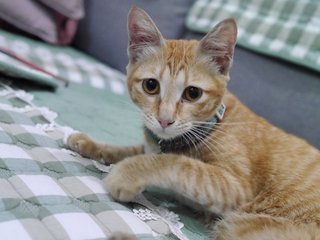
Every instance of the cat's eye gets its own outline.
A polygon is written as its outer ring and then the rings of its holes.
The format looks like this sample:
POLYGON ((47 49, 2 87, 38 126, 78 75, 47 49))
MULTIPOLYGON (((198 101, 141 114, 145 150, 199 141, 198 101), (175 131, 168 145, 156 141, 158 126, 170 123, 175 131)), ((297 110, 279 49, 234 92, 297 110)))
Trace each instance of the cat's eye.
POLYGON ((200 88, 192 86, 190 86, 186 88, 183 93, 182 98, 188 101, 193 102, 199 99, 202 95, 202 90, 200 88))
POLYGON ((154 95, 159 93, 160 91, 160 86, 159 82, 155 79, 149 78, 151 79, 144 79, 142 83, 142 87, 145 92, 151 95, 154 95))

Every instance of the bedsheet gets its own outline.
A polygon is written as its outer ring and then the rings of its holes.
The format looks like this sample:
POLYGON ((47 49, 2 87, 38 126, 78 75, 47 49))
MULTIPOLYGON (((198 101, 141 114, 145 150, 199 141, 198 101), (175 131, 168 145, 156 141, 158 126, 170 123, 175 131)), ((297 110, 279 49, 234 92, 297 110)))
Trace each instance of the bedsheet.
MULTIPOLYGON (((148 200, 146 204, 137 200, 138 203, 126 204, 115 202, 104 189, 103 180, 107 173, 103 170, 103 166, 98 166, 94 161, 85 158, 67 149, 65 144, 66 138, 73 130, 69 127, 62 126, 55 121, 57 114, 44 107, 37 107, 31 101, 33 96, 23 91, 4 87, 0 92, 0 226, 1 236, 5 239, 105 239, 114 232, 120 231, 133 234, 140 239, 175 239, 171 227, 181 230, 180 239, 205 239, 200 233, 191 231, 183 226, 178 215, 164 208, 160 211, 157 206, 163 203, 168 206, 169 202, 151 194, 148 198, 153 200, 153 204, 148 200), (152 207, 147 209, 145 205, 152 207)), ((184 219, 188 221, 188 216, 184 219)))

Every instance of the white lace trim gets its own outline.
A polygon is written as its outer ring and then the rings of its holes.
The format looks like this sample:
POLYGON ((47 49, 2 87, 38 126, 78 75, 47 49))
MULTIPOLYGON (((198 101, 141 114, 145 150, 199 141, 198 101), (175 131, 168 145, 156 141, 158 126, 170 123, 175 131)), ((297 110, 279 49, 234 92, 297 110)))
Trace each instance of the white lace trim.
MULTIPOLYGON (((139 204, 147 208, 148 209, 133 209, 133 213, 143 221, 153 220, 160 219, 165 223, 167 224, 172 234, 174 234, 178 239, 183 240, 188 240, 187 236, 185 236, 181 230, 184 226, 182 222, 180 222, 180 219, 178 215, 171 211, 163 207, 154 205, 149 201, 145 198, 143 194, 140 194, 132 201, 139 204)), ((100 170, 104 172, 109 173, 111 170, 113 166, 113 164, 112 164, 108 166, 102 164, 96 161, 93 161, 94 166, 98 168, 100 170)))
POLYGON ((28 103, 28 104, 33 105, 31 102, 33 99, 33 95, 28 93, 23 90, 14 90, 8 86, 0 83, 0 84, 3 89, 3 90, 0 91, 0 96, 7 96, 11 94, 22 100, 23 100, 28 103))
POLYGON ((110 172, 112 169, 114 165, 115 164, 105 165, 98 162, 99 161, 92 160, 94 166, 101 171, 106 173, 110 173, 110 172))
POLYGON ((44 118, 50 123, 54 123, 55 119, 57 118, 58 114, 50 110, 46 107, 38 107, 34 105, 31 101, 33 100, 33 95, 29 94, 22 90, 14 90, 8 87, 9 86, 5 86, 1 86, 5 88, 4 89, 0 91, 0 96, 9 96, 11 95, 22 100, 28 104, 30 104, 24 107, 14 107, 10 105, 6 104, 0 103, 0 108, 4 110, 12 111, 16 112, 25 113, 33 111, 39 111, 44 118))
POLYGON ((133 209, 133 211, 134 215, 141 219, 142 221, 146 221, 157 220, 160 218, 157 215, 153 214, 151 210, 147 209, 143 209, 142 208, 138 209, 133 209))
POLYGON ((55 121, 58 115, 57 113, 50 110, 46 107, 39 107, 35 106, 32 102, 34 96, 22 90, 15 90, 3 84, 0 84, 3 89, 4 90, 0 90, 0 96, 7 97, 13 96, 22 100, 26 102, 28 105, 24 107, 14 107, 8 104, 0 103, 0 109, 16 112, 22 113, 26 113, 34 111, 38 111, 49 123, 41 124, 36 124, 35 127, 45 132, 51 132, 57 130, 64 134, 63 143, 66 144, 69 136, 74 133, 79 132, 69 127, 59 125, 55 121))
POLYGON ((178 239, 183 240, 188 240, 187 236, 185 236, 181 230, 184 226, 182 222, 180 222, 180 220, 179 216, 175 213, 163 207, 154 205, 143 196, 143 194, 139 194, 134 200, 134 202, 146 207, 151 211, 152 215, 153 216, 160 219, 165 223, 167 224, 172 234, 174 234, 178 239))

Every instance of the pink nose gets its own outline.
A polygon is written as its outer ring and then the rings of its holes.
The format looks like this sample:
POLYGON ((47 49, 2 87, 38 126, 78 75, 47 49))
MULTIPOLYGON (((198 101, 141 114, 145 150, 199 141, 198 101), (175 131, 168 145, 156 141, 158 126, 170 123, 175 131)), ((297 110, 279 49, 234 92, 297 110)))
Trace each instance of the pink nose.
POLYGON ((165 120, 159 119, 161 120, 158 120, 162 128, 165 128, 173 124, 174 122, 175 121, 165 120))

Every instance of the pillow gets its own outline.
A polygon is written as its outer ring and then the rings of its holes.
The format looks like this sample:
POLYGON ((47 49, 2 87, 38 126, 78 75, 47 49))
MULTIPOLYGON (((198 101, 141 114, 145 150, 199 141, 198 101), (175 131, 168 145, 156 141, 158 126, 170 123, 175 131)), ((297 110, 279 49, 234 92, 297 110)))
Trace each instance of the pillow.
POLYGON ((102 64, 89 56, 70 47, 66 47, 54 46, 0 30, 0 73, 18 78, 26 79, 54 88, 58 87, 62 82, 57 79, 34 68, 30 68, 30 64, 23 64, 15 59, 3 53, 10 52, 25 60, 34 64, 53 75, 58 76, 60 80, 64 79, 76 84, 83 84, 98 89, 109 89, 117 94, 122 95, 126 92, 126 88, 124 84, 125 80, 125 76, 107 66, 102 64))
POLYGON ((75 20, 82 18, 84 14, 83 7, 83 0, 70 0, 66 1, 58 0, 41 0, 37 1, 31 0, 0 0, 0 18, 20 29, 24 31, 32 34, 50 43, 54 43, 67 44, 71 42, 75 33, 76 26, 75 20))
POLYGON ((40 2, 51 8, 65 16, 69 17, 69 18, 77 20, 81 19, 84 15, 83 2, 83 0, 37 0, 40 2))
POLYGON ((57 31, 53 17, 50 13, 49 9, 39 3, 32 0, 9 0, 11 1, 4 0, 0 0, 0 17, 9 23, 20 29, 32 34, 50 43, 55 43, 57 40, 57 31))

